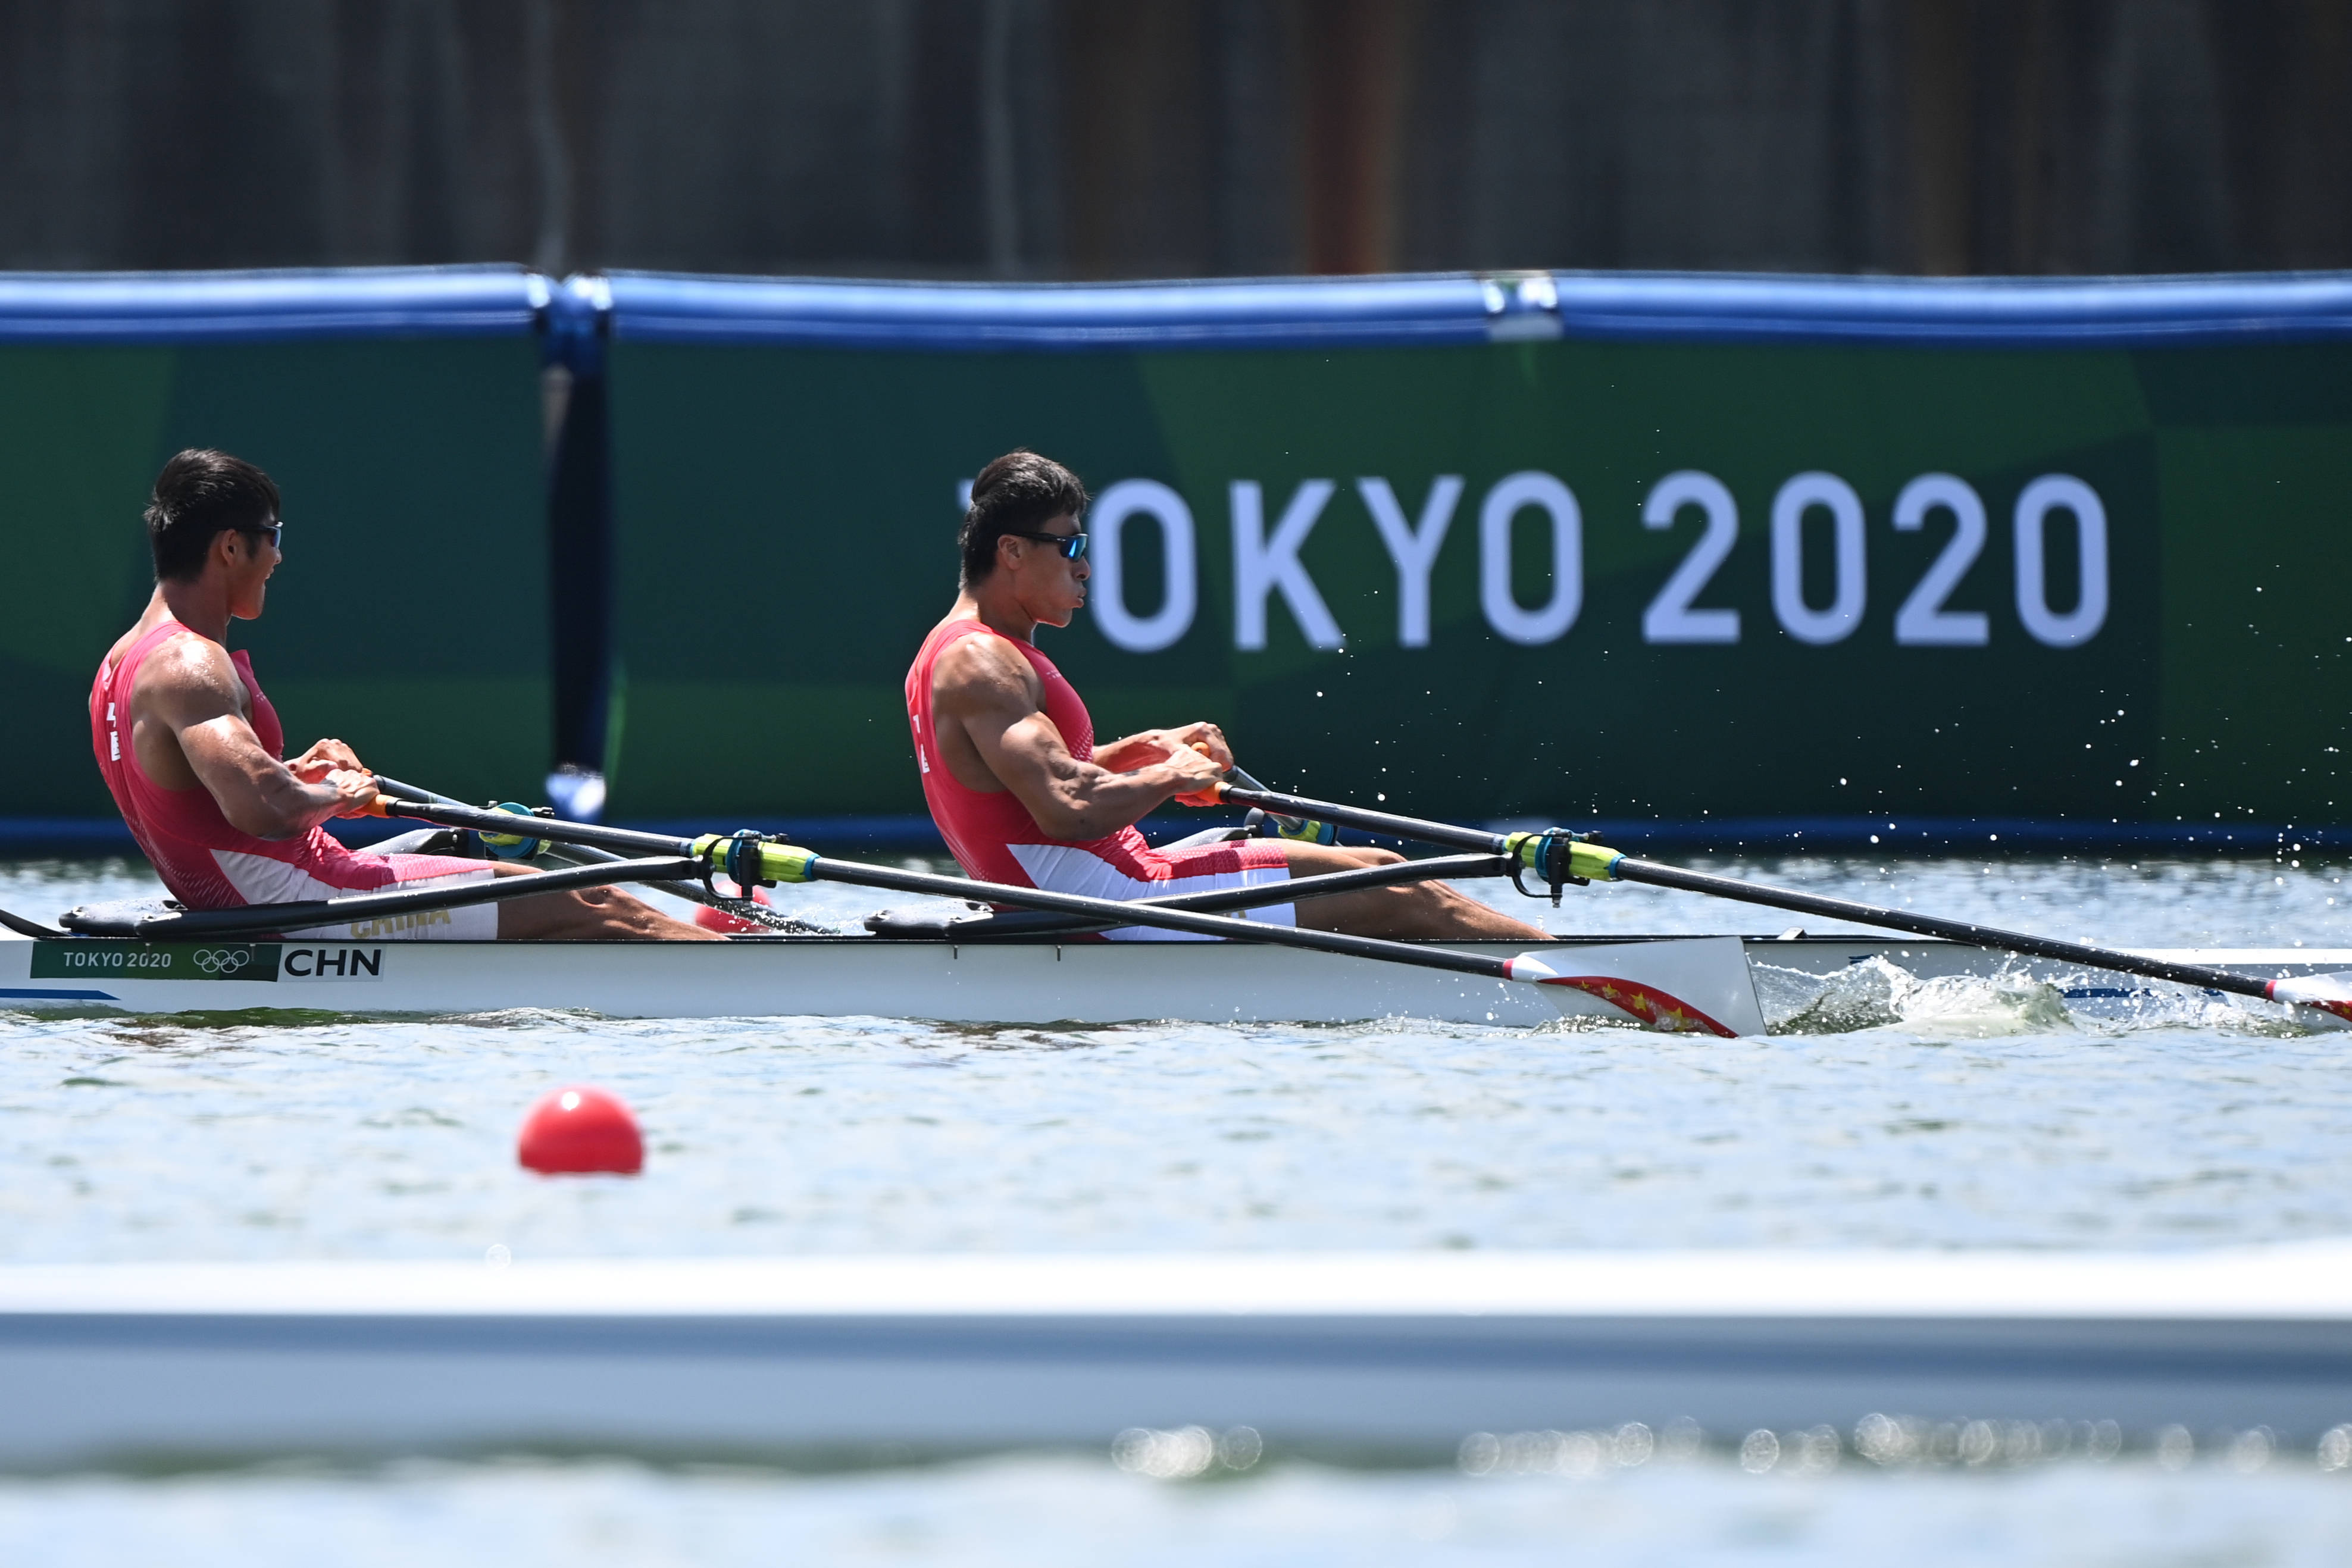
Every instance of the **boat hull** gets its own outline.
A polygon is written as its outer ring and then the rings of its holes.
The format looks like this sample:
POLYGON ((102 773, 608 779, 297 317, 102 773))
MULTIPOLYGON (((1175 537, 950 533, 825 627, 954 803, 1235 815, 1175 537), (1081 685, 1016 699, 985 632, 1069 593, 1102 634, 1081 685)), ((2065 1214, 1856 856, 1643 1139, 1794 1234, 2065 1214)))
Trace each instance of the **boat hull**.
MULTIPOLYGON (((268 1009, 364 1014, 464 1014, 519 1009, 580 1009, 614 1017, 885 1016, 960 1022, 1105 1023, 1147 1019, 1349 1022, 1394 1016, 1526 1026, 1570 1015, 1628 1018, 1602 996, 1570 988, 1519 984, 1297 949, 1225 943, 991 942, 982 945, 815 936, 722 944, 264 943, 0 942, 0 1007, 118 1009, 142 1014, 268 1009)), ((1683 1002, 1739 1033, 1763 1027, 1738 937, 1548 946, 1538 950, 1562 976, 1616 977, 1683 1002)), ((1507 958, 1529 949, 1494 945, 1494 956, 1507 958)))
MULTIPOLYGON (((1094 1024, 1141 1020, 1355 1022, 1394 1017, 1526 1028, 1565 1014, 1631 1023, 1641 1021, 1592 989, 1514 984, 1358 958, 1241 943, 992 942, 979 945, 839 936, 709 944, 289 943, 156 944, 0 939, 0 1008, 111 1009, 144 1015, 257 1010, 368 1015, 455 1015, 522 1009, 583 1010, 618 1018, 872 1016, 976 1023, 1094 1024)), ((1958 944, 1867 937, 1744 938, 1726 936, 1562 942, 1533 950, 1561 976, 1618 977, 1685 1002, 1740 1034, 1762 1030, 1749 966, 1759 963, 1821 976, 1881 957, 1921 977, 2022 973, 2087 997, 2147 995, 2146 984, 2122 976, 2023 963, 1998 952, 1958 944)), ((2265 976, 2352 968, 2352 952, 2233 950, 2178 955, 2265 976)), ((1528 950, 1513 946, 1460 944, 1504 958, 1528 950)))

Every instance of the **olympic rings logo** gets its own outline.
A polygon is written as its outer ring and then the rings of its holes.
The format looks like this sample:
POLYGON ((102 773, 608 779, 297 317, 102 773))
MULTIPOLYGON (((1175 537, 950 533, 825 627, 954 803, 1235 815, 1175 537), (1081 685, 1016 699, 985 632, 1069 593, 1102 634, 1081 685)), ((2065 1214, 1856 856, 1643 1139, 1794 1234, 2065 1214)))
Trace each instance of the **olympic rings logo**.
POLYGON ((224 949, 203 949, 193 955, 193 961, 199 969, 207 975, 223 977, 233 975, 251 962, 252 955, 250 948, 238 947, 224 949))

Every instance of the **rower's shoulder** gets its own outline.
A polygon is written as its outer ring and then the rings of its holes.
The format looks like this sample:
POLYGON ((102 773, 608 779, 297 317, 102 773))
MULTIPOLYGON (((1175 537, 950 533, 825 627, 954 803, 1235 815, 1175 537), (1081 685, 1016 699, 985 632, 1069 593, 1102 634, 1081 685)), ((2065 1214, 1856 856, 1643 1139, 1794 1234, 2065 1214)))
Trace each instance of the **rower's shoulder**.
POLYGON ((1033 665, 1011 640, 982 624, 975 624, 941 645, 932 663, 932 685, 935 695, 944 696, 963 692, 980 693, 1015 689, 1033 695, 1040 686, 1033 665))
POLYGON ((167 638, 150 649, 142 660, 133 681, 133 696, 150 698, 183 695, 189 696, 226 696, 236 703, 242 695, 242 683, 228 650, 204 635, 190 632, 167 638))

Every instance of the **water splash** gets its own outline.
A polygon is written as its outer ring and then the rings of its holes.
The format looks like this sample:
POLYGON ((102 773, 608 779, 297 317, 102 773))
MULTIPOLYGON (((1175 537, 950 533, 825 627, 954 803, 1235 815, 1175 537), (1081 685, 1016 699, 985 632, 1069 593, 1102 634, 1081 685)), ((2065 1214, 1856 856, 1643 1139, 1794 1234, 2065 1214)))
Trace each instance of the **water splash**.
POLYGON ((1774 1035, 1832 1034, 1899 1025, 1916 1032, 1949 1038, 1980 1039, 2071 1029, 2075 1022, 2060 990, 2047 983, 2016 974, 1921 979, 1883 957, 1873 957, 1823 977, 1758 964, 1758 992, 1774 1035))
POLYGON ((2111 1038, 2152 1030, 2198 1030, 2258 1039, 2294 1039, 2314 1032, 2280 1007, 2206 994, 2177 986, 2150 986, 2116 993, 2110 976, 2087 994, 2069 995, 2070 979, 2053 983, 2014 969, 1990 977, 1944 977, 1922 979, 1879 956, 1826 977, 1758 962, 1753 967, 1759 998, 1773 1035, 1828 1035, 1897 1026, 1936 1039, 1983 1039, 2053 1031, 2086 1032, 2111 1038))

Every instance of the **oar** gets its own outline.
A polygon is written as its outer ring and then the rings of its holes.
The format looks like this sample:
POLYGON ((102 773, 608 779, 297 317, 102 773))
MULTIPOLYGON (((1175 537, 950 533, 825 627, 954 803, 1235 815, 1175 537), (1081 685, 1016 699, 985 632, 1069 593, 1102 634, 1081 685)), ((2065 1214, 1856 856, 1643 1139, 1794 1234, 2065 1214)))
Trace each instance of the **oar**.
MULTIPOLYGON (((684 838, 534 817, 529 826, 532 836, 655 854, 682 854, 744 886, 824 881, 958 899, 979 900, 1078 916, 1112 926, 1138 925, 1390 962, 1496 980, 1559 987, 1583 993, 1589 989, 1575 977, 1562 977, 1531 953, 1503 958, 1377 938, 1257 923, 1232 916, 1194 913, 1141 902, 1125 902, 975 881, 840 860, 749 833, 684 838)), ((511 814, 378 796, 373 813, 504 832, 515 825, 511 814)), ((1697 1028, 1727 1037, 1737 1032, 1696 1009, 1678 1006, 1669 1013, 1636 1014, 1675 1027, 1697 1028)))
MULTIPOLYGON (((1490 855, 1453 857, 1322 874, 1260 887, 1155 897, 1136 902, 1206 913, 1223 913, 1371 888, 1457 876, 1506 874, 1509 868, 1490 855)), ((649 884, 663 892, 755 920, 774 929, 806 933, 816 929, 746 898, 730 899, 707 891, 697 882, 656 882, 649 884)), ((468 811, 477 810, 456 799, 378 774, 379 794, 468 811)), ((1047 923, 1027 923, 1004 928, 1003 935, 1078 934, 1105 928, 1101 923, 1055 918, 1047 923)), ((518 817, 509 812, 497 814, 503 826, 475 831, 513 840, 543 836, 534 825, 547 820, 518 817)), ((570 855, 594 863, 613 863, 622 858, 609 851, 566 841, 570 855)), ((988 917, 975 917, 956 934, 975 938, 993 934, 982 928, 988 917)))
POLYGON ((2173 962, 2116 949, 2014 932, 1971 923, 1766 885, 1633 858, 1559 831, 1502 834, 1318 800, 1257 788, 1227 784, 1217 789, 1220 800, 1435 844, 1502 852, 1554 884, 1580 880, 1625 881, 1690 891, 1782 910, 1815 915, 2056 961, 2322 1009, 2352 1021, 2352 974, 2263 979, 2210 966, 2173 962))
POLYGON ((1497 854, 1516 854, 1518 841, 1542 836, 1526 833, 1507 834, 1307 799, 1268 789, 1237 768, 1228 770, 1229 780, 1213 789, 1218 800, 1257 807, 1279 817, 1327 822, 1418 842, 1497 854))
MULTIPOLYGON (((624 860, 520 876, 506 876, 460 887, 421 888, 235 908, 128 917, 78 909, 67 913, 61 924, 81 936, 165 941, 179 937, 205 938, 280 932, 437 911, 559 891, 626 882, 655 882, 696 873, 703 862, 688 857, 672 855, 633 861, 624 860)), ((510 813, 489 813, 513 822, 510 813)))
MULTIPOLYGON (((779 913, 749 898, 730 898, 692 881, 666 880, 646 883, 658 891, 782 932, 812 933, 820 929, 779 913)), ((375 780, 380 793, 447 806, 464 806, 461 800, 378 774, 375 780)), ((581 845, 567 845, 567 858, 578 863, 614 863, 622 858, 611 852, 581 845)), ((520 830, 523 822, 538 819, 518 819, 507 812, 509 825, 495 835, 518 842, 538 835, 520 830)))
MULTIPOLYGON (((1162 895, 1122 903, 1122 909, 1139 904, 1202 913, 1226 913, 1373 888, 1395 886, 1450 877, 1507 875, 1510 865, 1498 855, 1464 854, 1318 874, 1235 889, 1162 895)), ((1024 910, 1018 914, 967 916, 929 928, 960 939, 1081 934, 1107 928, 1103 923, 1024 910)), ((1134 924, 1122 916, 1118 925, 1134 924)))

